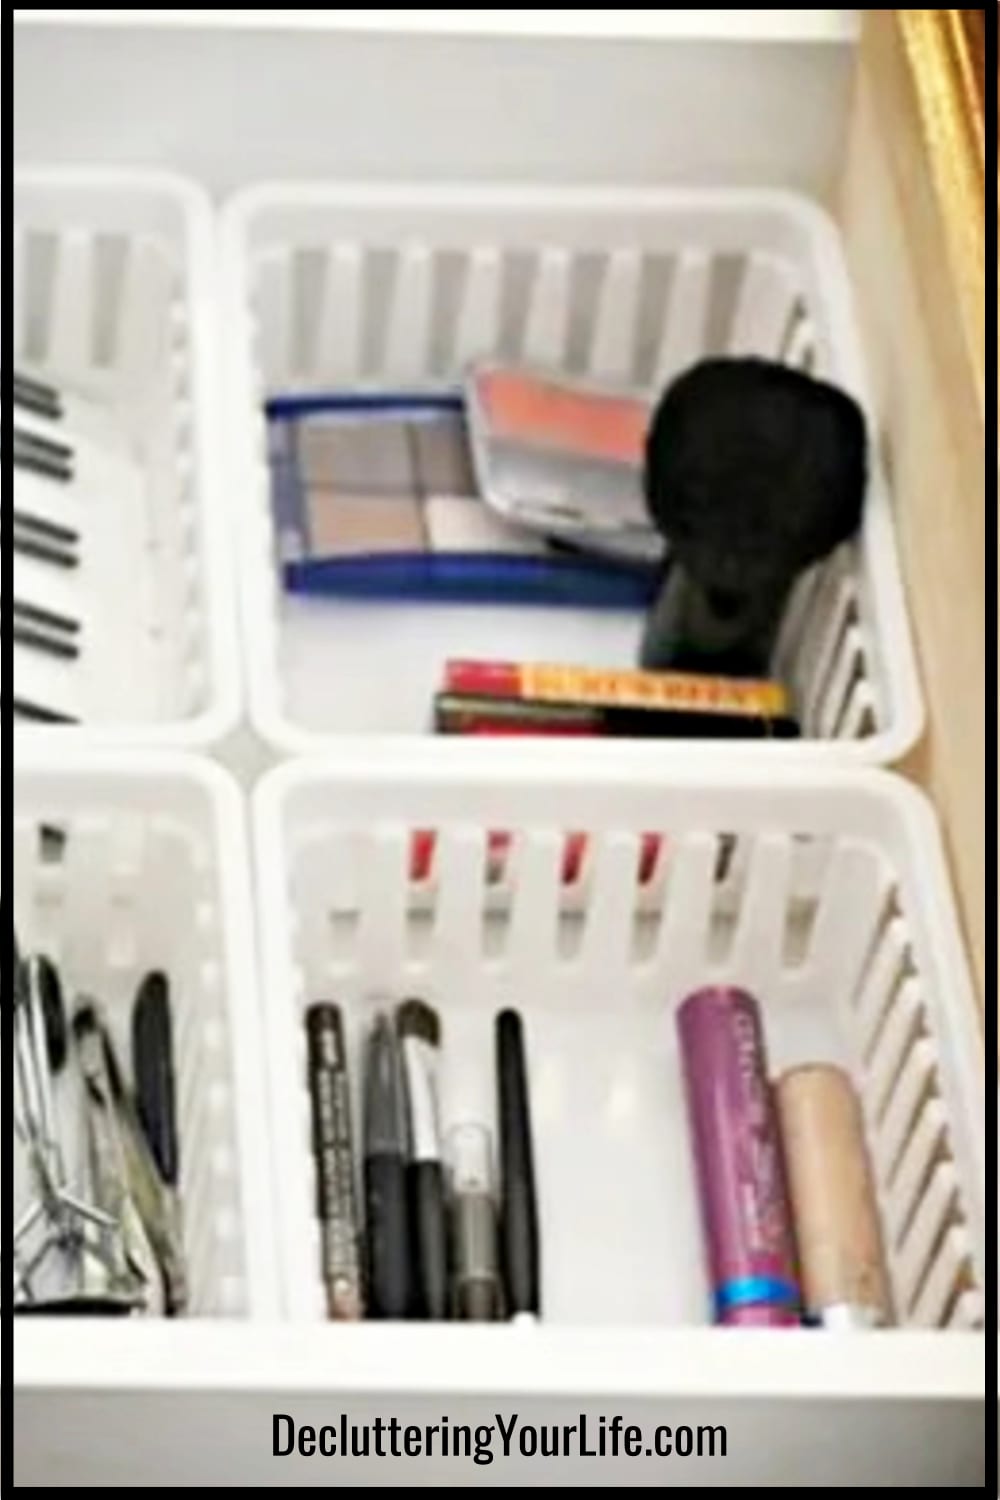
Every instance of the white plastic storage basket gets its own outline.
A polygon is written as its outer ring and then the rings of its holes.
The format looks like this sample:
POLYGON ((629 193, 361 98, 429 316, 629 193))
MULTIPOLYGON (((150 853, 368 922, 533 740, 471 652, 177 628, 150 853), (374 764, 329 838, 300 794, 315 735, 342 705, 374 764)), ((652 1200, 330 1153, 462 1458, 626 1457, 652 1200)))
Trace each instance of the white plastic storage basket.
MULTIPOLYGON (((218 768, 150 754, 81 757, 40 753, 15 771, 13 909, 22 952, 44 952, 59 966, 69 1007, 83 994, 101 1003, 127 1057, 128 1016, 139 981, 150 969, 164 970, 170 981, 174 1035, 182 1218, 192 1320, 264 1317, 273 1309, 274 1282, 266 1174, 267 1144, 259 1109, 262 1073, 254 969, 247 939, 252 921, 243 812, 234 786, 218 768)), ((60 1332, 65 1350, 77 1349, 94 1382, 104 1377, 100 1330, 91 1319, 73 1319, 60 1332)), ((72 1097, 57 1078, 55 1103, 69 1144, 75 1122, 72 1097)), ((30 1362, 35 1330, 43 1318, 19 1322, 19 1351, 30 1362)), ((132 1336, 141 1340, 155 1323, 137 1318, 132 1336)), ((173 1336, 183 1342, 189 1318, 172 1324, 173 1336)))
MULTIPOLYGON (((68 663, 15 647, 14 680, 18 695, 80 722, 57 727, 62 741, 150 742, 159 745, 201 745, 221 739, 239 713, 239 665, 233 588, 218 481, 221 447, 214 362, 214 264, 210 205, 200 189, 161 174, 28 169, 15 173, 13 363, 74 397, 100 404, 96 425, 115 435, 113 449, 104 441, 77 450, 77 484, 69 486, 60 519, 80 528, 80 565, 71 577, 29 580, 49 592, 39 602, 81 622, 82 655, 68 663)), ((19 733, 36 736, 53 730, 19 726, 19 733)))
MULTIPOLYGON (((284 599, 277 584, 262 403, 269 394, 351 387, 452 388, 472 357, 497 354, 589 376, 660 384, 708 353, 752 353, 777 358, 837 381, 866 401, 867 390, 847 278, 835 232, 819 210, 793 196, 767 192, 269 185, 243 192, 227 210, 223 247, 233 492, 243 548, 243 598, 253 720, 264 736, 284 751, 316 749, 343 735, 417 734, 426 729, 443 659, 450 654, 631 666, 634 662, 640 623, 633 613, 476 607, 384 606, 284 599)), ((876 453, 862 536, 802 583, 791 608, 777 666, 791 686, 805 739, 754 750, 791 759, 820 754, 869 763, 891 761, 913 744, 922 726, 922 711, 896 557, 889 501, 876 453)))
MULTIPOLYGON (((612 775, 560 780, 526 769, 467 772, 366 765, 347 754, 272 771, 257 795, 256 829, 282 1289, 286 1312, 305 1323, 325 1316, 306 1082, 303 1006, 327 998, 344 1006, 357 1107, 360 1032, 376 1006, 422 994, 442 1016, 443 1123, 493 1119, 492 1022, 496 1009, 514 1004, 524 1016, 530 1064, 542 1242, 544 1322, 496 1346, 468 1328, 414 1342, 406 1329, 380 1348, 398 1390, 422 1392, 429 1357, 436 1381, 488 1381, 476 1361, 498 1357, 515 1390, 553 1396, 603 1378, 606 1388, 691 1396, 730 1331, 708 1330, 708 1298, 674 1031, 674 1010, 687 993, 706 982, 739 983, 760 997, 773 1070, 816 1059, 849 1067, 862 1101, 878 1190, 898 1327, 863 1336, 759 1331, 733 1342, 730 1376, 748 1397, 781 1387, 820 1397, 864 1389, 875 1359, 883 1398, 910 1396, 914 1364, 931 1359, 942 1398, 981 1392, 983 1371, 984 1145, 983 1054, 934 819, 922 796, 880 772, 788 769, 777 786, 764 767, 695 772, 669 767, 626 786, 612 775), (599 1325, 588 1355, 567 1375, 565 1341, 599 1325), (582 861, 566 859, 570 835, 586 835, 582 861)), ((350 1392, 364 1367, 363 1332, 327 1332, 333 1388, 350 1392)))

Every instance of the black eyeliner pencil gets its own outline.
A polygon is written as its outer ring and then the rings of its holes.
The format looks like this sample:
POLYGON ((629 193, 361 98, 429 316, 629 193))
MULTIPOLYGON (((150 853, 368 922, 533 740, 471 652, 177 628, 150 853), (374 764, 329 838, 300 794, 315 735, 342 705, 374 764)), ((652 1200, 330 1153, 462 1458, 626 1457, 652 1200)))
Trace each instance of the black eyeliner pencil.
POLYGON ((55 543, 71 547, 78 546, 80 538, 79 532, 66 526, 15 508, 12 514, 15 527, 23 531, 34 532, 39 536, 55 543))
POLYGON ((15 716, 32 722, 48 724, 75 724, 80 722, 72 716, 20 697, 16 697, 11 701, 13 711, 15 716))
POLYGON ((63 410, 60 394, 55 387, 15 370, 12 381, 13 397, 15 404, 38 411, 41 414, 57 419, 61 417, 63 410))
POLYGON ((51 545, 34 536, 19 535, 15 527, 13 542, 14 551, 24 556, 68 570, 75 569, 79 564, 79 556, 74 552, 51 545))
POLYGON ((14 644, 29 649, 63 660, 77 660, 80 655, 80 648, 75 642, 14 623, 12 630, 12 637, 14 644))
POLYGON ((26 452, 33 451, 55 463, 70 465, 74 456, 72 447, 64 442, 44 436, 28 429, 15 426, 14 431, 15 448, 26 452))
POLYGON ((536 1319, 540 1311, 540 1255, 529 1095, 522 1023, 519 1013, 508 1008, 497 1015, 495 1024, 498 1095, 498 1116, 502 1255, 508 1317, 515 1319, 536 1319))
POLYGON ((30 450, 21 450, 15 447, 13 462, 15 468, 24 470, 61 483, 70 483, 73 478, 73 470, 71 466, 53 462, 30 450))
POLYGON ((53 610, 23 601, 15 599, 12 605, 12 611, 15 621, 19 620, 27 624, 32 624, 51 631, 71 635, 79 634, 82 627, 79 621, 53 610))
POLYGON ((57 421, 61 420, 63 413, 61 405, 57 402, 53 403, 37 396, 25 389, 15 386, 13 393, 14 406, 32 415, 46 420, 57 421))
POLYGON ((64 483, 73 479, 73 451, 65 445, 38 438, 33 434, 15 426, 13 433, 13 461, 15 466, 64 483))

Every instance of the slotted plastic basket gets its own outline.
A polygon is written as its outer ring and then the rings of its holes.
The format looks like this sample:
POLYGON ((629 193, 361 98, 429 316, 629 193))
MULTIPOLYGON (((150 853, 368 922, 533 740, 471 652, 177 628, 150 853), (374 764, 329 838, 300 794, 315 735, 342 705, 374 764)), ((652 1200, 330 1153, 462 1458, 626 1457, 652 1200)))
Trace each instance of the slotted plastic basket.
MULTIPOLYGON (((240 193, 225 214, 223 252, 234 523, 243 539, 242 589, 251 714, 259 731, 280 750, 329 748, 340 736, 416 735, 426 731, 443 660, 453 654, 628 666, 635 661, 640 622, 633 613, 499 607, 380 606, 283 598, 277 579, 262 405, 267 395, 347 388, 454 388, 472 357, 518 358, 569 373, 659 386, 703 355, 752 353, 779 359, 840 383, 866 403, 867 388, 848 282, 835 231, 818 209, 792 196, 767 192, 310 185, 275 184, 240 193)), ((922 708, 897 563, 889 501, 873 428, 874 463, 862 534, 802 582, 790 608, 776 666, 792 690, 805 738, 796 744, 755 745, 752 754, 888 763, 912 745, 922 728, 922 708)), ((602 755, 654 757, 659 745, 601 745, 602 755)))
MULTIPOLYGON (((74 754, 36 749, 29 764, 15 770, 13 911, 21 952, 47 954, 59 968, 69 1009, 84 995, 102 1006, 125 1060, 129 1057, 129 1018, 138 983, 152 969, 168 975, 174 1033, 181 1210, 191 1318, 264 1318, 274 1309, 271 1221, 266 1167, 268 1143, 260 1112, 262 1069, 254 967, 249 939, 253 926, 243 813, 235 785, 215 766, 150 752, 74 754)), ((68 1160, 79 1152, 80 1105, 67 1070, 54 1083, 68 1160)), ((70 1320, 63 1337, 93 1351, 93 1379, 101 1378, 100 1323, 70 1320)), ((35 1337, 36 1318, 18 1325, 22 1349, 35 1337)), ((31 1195, 31 1183, 21 1177, 14 1196, 31 1195)), ((140 1318, 135 1333, 140 1340, 154 1324, 140 1318)), ((170 1324, 182 1341, 191 1319, 170 1324)))
MULTIPOLYGON (((862 1103, 878 1191, 898 1327, 847 1340, 845 1358, 863 1367, 870 1338, 894 1351, 899 1381, 928 1329, 970 1375, 982 1368, 985 1158, 982 1049, 934 818, 920 794, 880 772, 788 769, 777 785, 764 766, 693 771, 670 766, 626 784, 612 775, 548 775, 522 768, 413 769, 398 756, 376 767, 346 754, 273 771, 256 796, 256 838, 282 1287, 287 1313, 307 1322, 324 1316, 306 1078, 303 1006, 315 999, 333 999, 344 1007, 357 1097, 360 1034, 378 1006, 421 994, 442 1018, 443 1126, 473 1119, 493 1125, 492 1017, 505 1004, 522 1011, 529 1050, 543 1258, 543 1325, 520 1348, 530 1389, 544 1388, 550 1331, 600 1325, 639 1334, 696 1329, 709 1321, 709 1304, 674 1029, 674 1012, 687 993, 712 981, 748 987, 760 1000, 773 1072, 810 1060, 848 1067, 862 1103)), ((754 1332, 763 1368, 784 1369, 787 1332, 754 1332)), ((635 1337, 635 1360, 655 1360, 655 1347, 635 1337)), ((461 1357, 454 1342, 439 1357, 461 1357)))
POLYGON ((206 746, 222 739, 238 719, 241 697, 234 591, 219 467, 225 456, 218 420, 212 215, 207 196, 192 184, 154 172, 24 169, 15 173, 13 229, 14 292, 13 365, 55 385, 68 399, 97 403, 96 426, 115 438, 77 453, 77 479, 60 494, 60 519, 80 531, 80 566, 68 574, 36 569, 30 584, 47 592, 26 602, 45 605, 80 622, 81 656, 65 662, 16 646, 13 672, 16 695, 79 722, 49 727, 18 723, 18 737, 70 736, 76 745, 95 743, 206 746))

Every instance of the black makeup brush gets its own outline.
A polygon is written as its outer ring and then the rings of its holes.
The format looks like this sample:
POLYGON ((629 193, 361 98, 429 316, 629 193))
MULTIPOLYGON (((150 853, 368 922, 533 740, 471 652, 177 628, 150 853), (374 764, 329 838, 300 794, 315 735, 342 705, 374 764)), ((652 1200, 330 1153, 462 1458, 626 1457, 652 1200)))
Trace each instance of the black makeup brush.
POLYGON ((396 1014, 409 1119, 410 1155, 408 1170, 411 1219, 417 1272, 417 1307, 421 1316, 434 1320, 444 1320, 449 1314, 449 1286, 448 1225, 439 1118, 437 1071, 440 1052, 440 1023, 437 1013, 422 1000, 410 999, 398 1007, 396 1014))
POLYGON ((860 523, 867 470, 865 418, 856 402, 842 390, 790 368, 760 359, 717 359, 698 364, 668 387, 655 412, 648 433, 645 460, 646 497, 651 517, 670 545, 662 588, 648 619, 640 654, 643 667, 766 676, 788 594, 798 575, 852 535, 860 523))
POLYGON ((411 1263, 411 1232, 407 1188, 408 1133, 398 1038, 389 1018, 383 1013, 376 1017, 365 1052, 364 1103, 364 1157, 363 1166, 368 1264, 368 1316, 381 1319, 403 1319, 412 1316, 414 1307, 414 1279, 411 1263))

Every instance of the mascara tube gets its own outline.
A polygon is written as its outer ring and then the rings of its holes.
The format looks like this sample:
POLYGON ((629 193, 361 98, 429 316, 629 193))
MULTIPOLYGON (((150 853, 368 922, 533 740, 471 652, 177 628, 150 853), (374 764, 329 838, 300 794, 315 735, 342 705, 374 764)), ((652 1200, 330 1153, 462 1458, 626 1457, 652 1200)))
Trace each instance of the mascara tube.
POLYGON ((800 1298, 792 1221, 786 1194, 779 1128, 767 1069, 763 1032, 757 1001, 743 990, 722 987, 697 990, 678 1008, 677 1029, 712 1292, 714 1322, 729 1326, 783 1327, 799 1325, 800 1298))
POLYGON ((501 1282, 499 1272, 497 1208, 494 1195, 490 1135, 483 1125, 469 1123, 454 1127, 447 1137, 447 1158, 450 1170, 452 1201, 453 1314, 456 1319, 470 1321, 496 1321, 502 1316, 501 1282))

